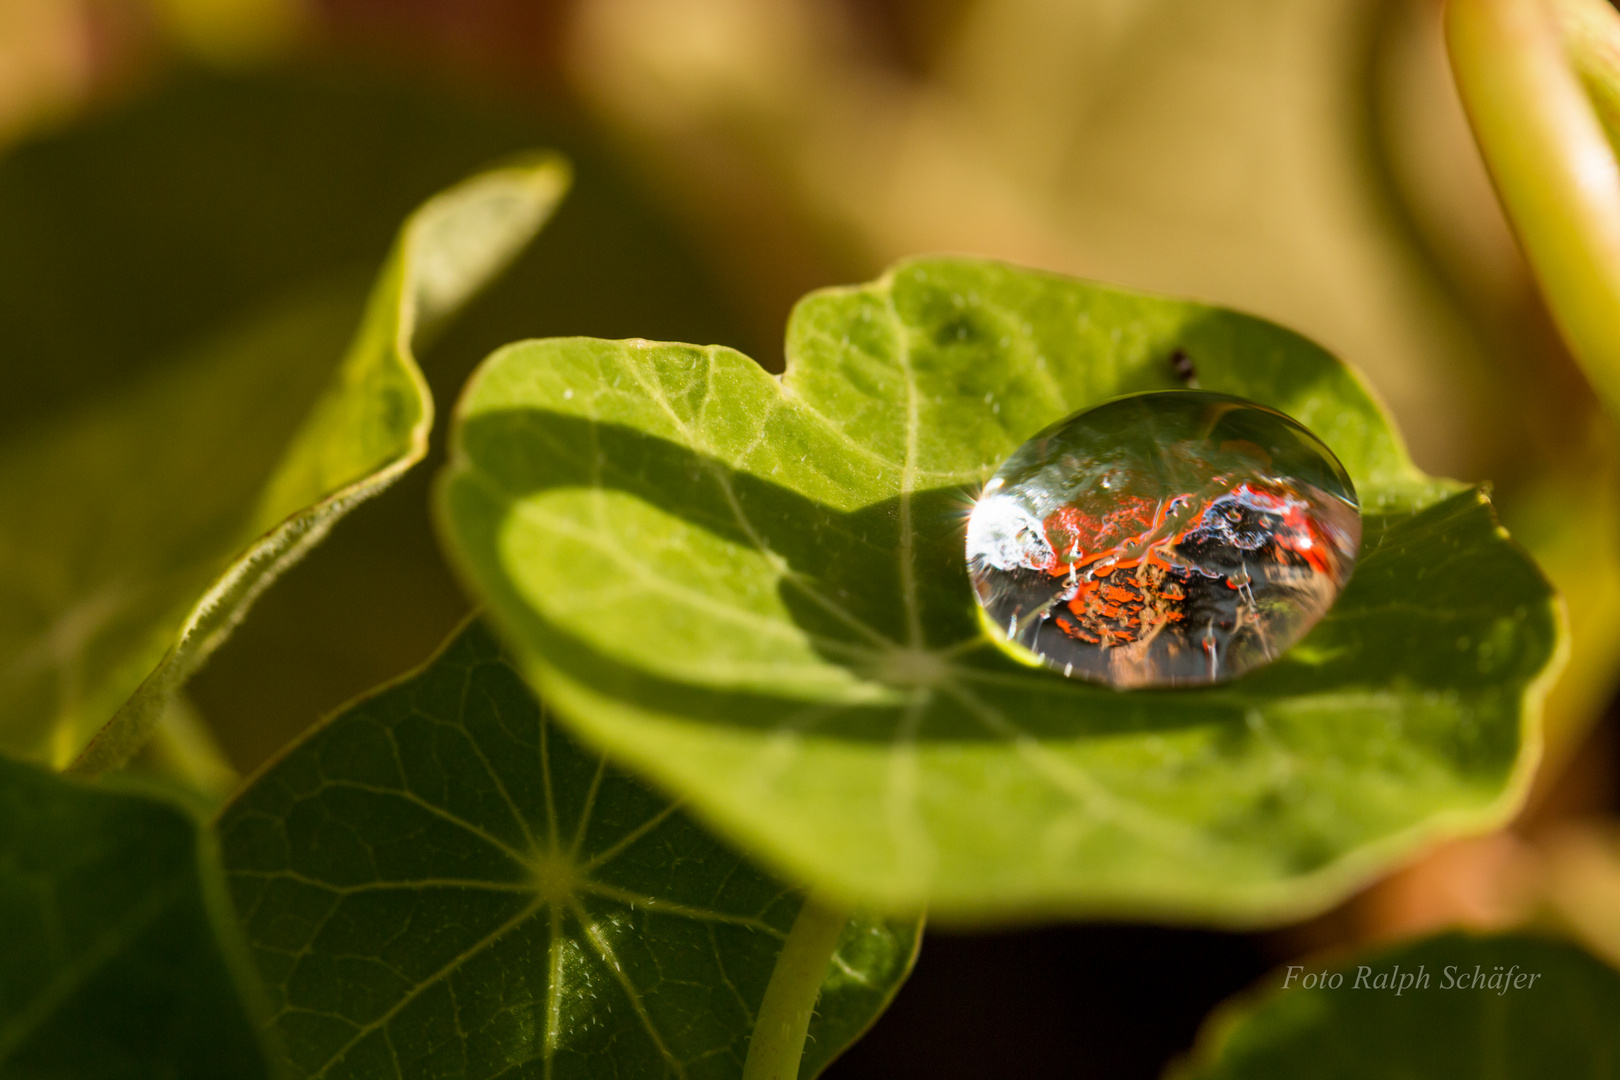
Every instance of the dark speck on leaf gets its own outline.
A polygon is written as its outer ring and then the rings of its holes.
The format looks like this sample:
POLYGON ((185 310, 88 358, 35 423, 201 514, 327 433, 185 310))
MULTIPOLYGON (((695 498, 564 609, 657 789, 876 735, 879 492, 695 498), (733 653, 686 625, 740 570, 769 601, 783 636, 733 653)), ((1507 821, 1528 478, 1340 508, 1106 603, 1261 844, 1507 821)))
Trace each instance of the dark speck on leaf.
POLYGON ((1186 386, 1194 388, 1198 387, 1197 373, 1192 360, 1185 350, 1178 348, 1169 355, 1169 363, 1176 378, 1186 386))

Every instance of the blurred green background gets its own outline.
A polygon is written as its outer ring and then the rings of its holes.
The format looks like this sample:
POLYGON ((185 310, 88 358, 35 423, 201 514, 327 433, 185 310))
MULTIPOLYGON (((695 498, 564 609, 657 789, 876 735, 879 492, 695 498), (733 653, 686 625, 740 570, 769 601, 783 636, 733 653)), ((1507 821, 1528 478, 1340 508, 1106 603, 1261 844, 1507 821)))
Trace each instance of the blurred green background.
POLYGON ((491 348, 519 337, 576 334, 730 344, 779 369, 786 311, 808 288, 867 279, 902 255, 948 251, 985 255, 1248 309, 1310 334, 1366 373, 1428 472, 1493 483, 1500 515, 1566 594, 1574 633, 1571 662, 1548 707, 1548 757, 1528 811, 1506 832, 1444 848, 1324 917, 1262 937, 1118 926, 930 940, 914 981, 873 1035, 829 1076, 1155 1075, 1209 1006, 1286 955, 1441 927, 1556 923, 1620 963, 1619 755, 1610 705, 1620 670, 1620 554, 1613 435, 1552 327, 1490 187, 1450 80, 1436 0, 2 0, 0 37, 0 444, 67 423, 271 299, 314 290, 333 299, 337 349, 400 219, 423 198, 486 163, 530 146, 562 149, 578 169, 573 190, 536 245, 423 356, 441 423, 429 462, 340 524, 329 541, 271 590, 190 688, 190 701, 235 771, 251 772, 324 712, 427 657, 468 607, 440 560, 425 508, 445 417, 465 376, 491 348))

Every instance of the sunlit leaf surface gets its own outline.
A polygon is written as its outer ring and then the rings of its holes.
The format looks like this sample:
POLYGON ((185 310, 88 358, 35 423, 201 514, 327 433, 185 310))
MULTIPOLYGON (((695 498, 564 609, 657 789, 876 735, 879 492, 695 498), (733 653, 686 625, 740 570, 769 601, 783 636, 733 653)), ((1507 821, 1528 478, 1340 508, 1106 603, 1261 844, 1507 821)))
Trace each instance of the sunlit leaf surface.
MULTIPOLYGON (((552 158, 539 158, 480 175, 428 202, 406 223, 354 330, 361 294, 352 278, 326 279, 269 302, 208 342, 149 369, 129 384, 46 421, 9 424, 0 441, 0 749, 60 766, 72 762, 117 713, 78 765, 91 773, 119 763, 140 744, 172 694, 231 630, 257 595, 357 502, 379 491, 424 454, 434 409, 412 354, 414 337, 445 319, 507 262, 548 216, 567 183, 566 167, 552 158)), ((20 318, 7 321, 25 347, 32 327, 20 318)))
POLYGON ((1520 936, 1484 937, 1453 933, 1331 964, 1301 964, 1289 989, 1277 988, 1289 971, 1275 973, 1262 996, 1236 1002, 1212 1019, 1192 1060, 1171 1074, 1183 1080, 1262 1080, 1308 1076, 1325 1080, 1355 1080, 1407 1076, 1438 1080, 1490 1077, 1512 1080, 1547 1077, 1594 1078, 1611 1076, 1620 1057, 1620 974, 1571 944, 1520 936), (1305 977, 1339 979, 1336 987, 1299 988, 1305 977))
POLYGON ((1532 755, 1542 679, 1558 650, 1559 622, 1549 587, 1496 524, 1484 496, 1419 475, 1356 377, 1320 349, 1279 327, 1232 313, 969 260, 919 260, 868 286, 817 293, 798 306, 788 331, 789 369, 779 383, 735 351, 566 338, 514 345, 491 358, 463 398, 439 508, 452 555, 550 703, 587 738, 686 796, 699 812, 797 876, 847 896, 969 919, 1041 911, 1102 911, 1244 921, 1317 906, 1428 837, 1496 822, 1517 803, 1532 755), (1285 658, 1226 687, 1199 691, 1118 693, 1016 665, 981 633, 964 564, 962 517, 976 488, 1020 442, 1056 419, 1124 392, 1175 387, 1178 350, 1206 389, 1246 396, 1289 413, 1323 438, 1350 470, 1368 516, 1357 573, 1327 618, 1285 658))
POLYGON ((272 1076, 245 1001, 255 992, 236 975, 247 963, 211 853, 201 848, 198 826, 183 810, 139 795, 94 789, 0 757, 0 1074, 9 1077, 170 1077, 187 1080, 229 1077, 251 1080, 272 1076))
MULTIPOLYGON (((486 631, 473 623, 421 672, 338 715, 294 747, 226 808, 219 823, 230 882, 294 1067, 304 1076, 740 1077, 754 1015, 802 898, 703 830, 681 808, 581 747, 552 725, 486 631)), ((920 931, 917 922, 854 918, 847 927, 823 989, 800 1076, 812 1077, 880 1013, 909 970, 920 931)))

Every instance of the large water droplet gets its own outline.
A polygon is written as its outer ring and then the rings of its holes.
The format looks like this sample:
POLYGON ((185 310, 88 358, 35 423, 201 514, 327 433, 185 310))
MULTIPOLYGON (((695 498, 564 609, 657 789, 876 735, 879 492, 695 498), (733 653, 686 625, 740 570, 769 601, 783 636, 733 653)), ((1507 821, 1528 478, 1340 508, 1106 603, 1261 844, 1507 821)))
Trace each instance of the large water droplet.
POLYGON ((1273 660, 1306 633, 1329 608, 1351 573, 1360 543, 1361 521, 1353 485, 1340 463, 1314 435, 1281 412, 1232 396, 1196 390, 1137 394, 1076 414, 1042 431, 1019 448, 988 482, 968 521, 967 558, 977 598, 993 632, 1013 649, 1066 674, 1123 688, 1209 684, 1232 678, 1273 660))

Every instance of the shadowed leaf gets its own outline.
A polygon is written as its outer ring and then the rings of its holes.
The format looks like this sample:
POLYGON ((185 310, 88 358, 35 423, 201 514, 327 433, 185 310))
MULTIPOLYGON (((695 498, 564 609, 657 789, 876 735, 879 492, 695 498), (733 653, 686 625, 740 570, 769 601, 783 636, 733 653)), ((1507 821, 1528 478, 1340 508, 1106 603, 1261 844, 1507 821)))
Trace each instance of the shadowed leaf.
MULTIPOLYGON (((754 1016, 803 898, 704 831, 678 806, 585 750, 552 725, 484 629, 473 623, 422 671, 333 717, 261 774, 220 816, 222 844, 229 879, 293 1066, 303 1076, 498 1075, 740 1077, 754 1016)), ((811 1078, 879 1014, 909 970, 920 934, 917 922, 855 917, 846 929, 824 986, 800 1076, 811 1078)))

